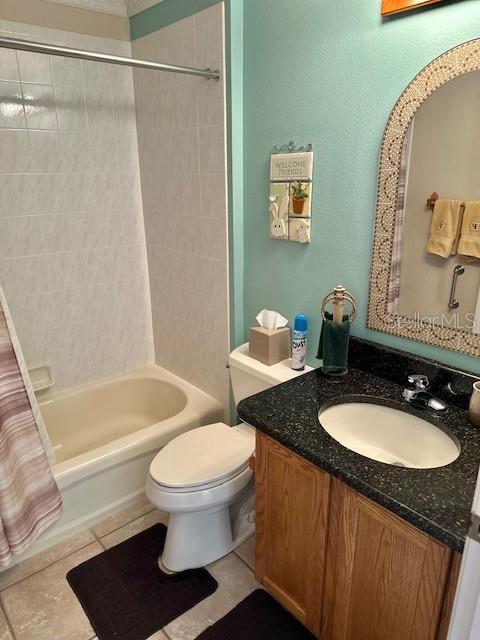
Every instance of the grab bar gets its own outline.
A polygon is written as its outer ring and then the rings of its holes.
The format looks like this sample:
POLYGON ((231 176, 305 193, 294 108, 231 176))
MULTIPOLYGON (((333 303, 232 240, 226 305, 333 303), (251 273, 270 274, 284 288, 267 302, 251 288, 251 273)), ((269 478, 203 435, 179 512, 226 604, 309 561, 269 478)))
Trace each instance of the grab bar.
POLYGON ((465 269, 463 265, 459 264, 460 265, 456 265, 453 271, 453 275, 449 301, 448 307, 451 309, 457 309, 459 306, 459 301, 455 297, 457 282, 458 277, 464 273, 465 269))

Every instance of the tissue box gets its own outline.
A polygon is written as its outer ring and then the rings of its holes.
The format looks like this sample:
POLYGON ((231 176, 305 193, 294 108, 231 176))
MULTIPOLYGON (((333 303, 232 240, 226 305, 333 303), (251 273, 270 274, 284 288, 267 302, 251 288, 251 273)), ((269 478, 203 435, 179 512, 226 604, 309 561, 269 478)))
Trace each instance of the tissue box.
POLYGON ((249 350, 250 357, 254 358, 269 366, 277 363, 285 359, 290 357, 291 340, 290 337, 290 328, 286 327, 272 330, 261 327, 254 327, 250 329, 249 350))

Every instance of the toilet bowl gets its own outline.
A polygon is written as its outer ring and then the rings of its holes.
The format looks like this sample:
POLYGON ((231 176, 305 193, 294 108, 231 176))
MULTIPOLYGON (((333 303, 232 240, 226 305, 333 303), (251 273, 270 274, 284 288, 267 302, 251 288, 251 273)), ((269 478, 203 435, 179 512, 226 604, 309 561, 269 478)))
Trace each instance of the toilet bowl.
MULTIPOLYGON (((167 444, 152 461, 146 484, 146 495, 154 506, 171 514, 164 549, 160 563, 167 569, 174 572, 204 566, 229 553, 254 533, 254 478, 248 462, 255 449, 255 431, 245 423, 231 428, 221 422, 194 429, 179 436, 167 444)), ((304 372, 292 371, 290 358, 269 367, 250 356, 248 343, 234 349, 229 358, 229 368, 235 402, 310 371, 311 367, 306 366, 304 372)))
POLYGON ((216 423, 192 430, 176 438, 157 454, 151 464, 145 491, 150 502, 159 509, 170 514, 168 530, 161 561, 162 565, 171 571, 177 571, 204 566, 227 554, 253 534, 254 530, 254 497, 253 474, 249 466, 249 460, 255 449, 255 431, 247 425, 230 427, 222 423, 216 423))

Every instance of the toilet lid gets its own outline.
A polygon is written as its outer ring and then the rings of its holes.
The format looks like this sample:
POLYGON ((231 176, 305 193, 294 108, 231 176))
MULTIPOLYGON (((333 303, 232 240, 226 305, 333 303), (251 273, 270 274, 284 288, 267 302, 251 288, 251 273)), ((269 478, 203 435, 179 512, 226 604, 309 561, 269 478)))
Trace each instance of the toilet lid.
POLYGON ((179 488, 186 488, 201 485, 208 485, 235 475, 245 468, 255 448, 255 438, 235 427, 229 427, 221 422, 194 429, 173 439, 159 452, 153 460, 150 467, 150 475, 156 483, 166 487, 179 488))

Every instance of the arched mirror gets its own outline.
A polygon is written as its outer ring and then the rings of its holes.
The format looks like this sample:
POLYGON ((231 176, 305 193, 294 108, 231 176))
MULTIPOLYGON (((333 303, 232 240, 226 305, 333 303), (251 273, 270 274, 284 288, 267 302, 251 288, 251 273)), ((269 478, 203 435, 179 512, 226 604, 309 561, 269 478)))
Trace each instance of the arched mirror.
POLYGON ((423 69, 404 91, 392 111, 385 130, 381 153, 367 325, 373 329, 473 355, 480 355, 480 40, 474 40, 448 51, 423 69))

